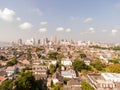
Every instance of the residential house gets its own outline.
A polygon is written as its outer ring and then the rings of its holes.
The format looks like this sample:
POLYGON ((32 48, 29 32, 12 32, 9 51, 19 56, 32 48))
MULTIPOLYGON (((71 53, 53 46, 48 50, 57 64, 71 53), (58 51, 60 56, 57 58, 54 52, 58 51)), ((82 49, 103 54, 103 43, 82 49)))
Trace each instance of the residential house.
POLYGON ((32 68, 33 74, 37 80, 42 79, 48 80, 47 79, 48 67, 45 65, 43 60, 34 60, 33 63, 32 68))
POLYGON ((9 76, 10 76, 19 71, 20 70, 16 67, 14 66, 12 67, 7 67, 6 72, 8 77, 9 76))
POLYGON ((84 57, 86 58, 83 58, 83 60, 86 65, 90 65, 90 61, 91 62, 89 58, 88 57, 84 57))
POLYGON ((73 69, 69 69, 71 70, 61 71, 61 75, 65 78, 76 78, 77 77, 76 73, 73 69))
POLYGON ((66 83, 68 84, 63 86, 63 90, 82 90, 80 84, 80 80, 76 79, 73 79, 73 78, 66 83))

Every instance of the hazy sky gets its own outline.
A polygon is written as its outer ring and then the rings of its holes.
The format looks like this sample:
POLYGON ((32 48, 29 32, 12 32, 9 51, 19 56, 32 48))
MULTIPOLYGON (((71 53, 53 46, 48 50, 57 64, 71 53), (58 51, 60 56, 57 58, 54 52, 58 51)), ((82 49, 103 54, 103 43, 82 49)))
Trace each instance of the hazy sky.
POLYGON ((12 41, 21 38, 24 40, 32 38, 38 39, 44 37, 49 37, 53 35, 55 35, 60 38, 72 39, 79 40, 90 40, 94 41, 111 42, 120 42, 120 0, 1 0, 0 5, 0 41, 12 41))

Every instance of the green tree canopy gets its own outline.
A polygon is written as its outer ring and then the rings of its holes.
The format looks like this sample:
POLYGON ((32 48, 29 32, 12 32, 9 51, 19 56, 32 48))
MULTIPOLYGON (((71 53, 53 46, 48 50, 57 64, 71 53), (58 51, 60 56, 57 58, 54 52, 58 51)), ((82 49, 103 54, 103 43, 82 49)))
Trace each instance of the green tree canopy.
POLYGON ((51 59, 57 59, 57 57, 58 53, 56 52, 49 52, 48 54, 48 58, 51 59))
POLYGON ((19 78, 16 80, 7 80, 3 81, 3 82, 0 87, 0 90, 46 90, 44 86, 43 88, 43 81, 41 80, 35 80, 34 77, 31 72, 25 72, 27 73, 24 72, 22 73, 21 73, 19 78))
POLYGON ((7 66, 12 66, 18 63, 18 62, 16 58, 12 58, 12 60, 8 62, 7 61, 7 66))
POLYGON ((54 73, 56 68, 55 67, 52 63, 50 66, 50 73, 53 74, 54 73))
POLYGON ((120 50, 120 46, 116 46, 111 49, 115 50, 120 50))
POLYGON ((31 50, 32 52, 31 48, 28 48, 27 51, 27 59, 30 60, 31 60, 32 57, 31 50))
POLYGON ((53 84, 52 90, 63 90, 63 85, 59 83, 58 83, 54 85, 53 84))
POLYGON ((5 61, 8 59, 4 56, 0 55, 0 60, 5 61))
POLYGON ((94 90, 92 86, 88 83, 84 81, 82 81, 81 84, 82 90, 94 90))
POLYGON ((104 67, 105 69, 106 65, 101 63, 101 61, 99 60, 90 64, 99 71, 102 71, 103 69, 104 67))
POLYGON ((86 70, 90 70, 90 67, 85 64, 84 61, 76 60, 73 62, 73 66, 76 71, 86 70))
POLYGON ((109 62, 112 62, 114 64, 118 64, 120 60, 119 58, 114 58, 113 60, 109 60, 109 62))
POLYGON ((35 81, 34 77, 31 72, 26 72, 28 73, 22 73, 20 77, 19 77, 15 83, 16 87, 17 90, 35 90, 35 81))
POLYGON ((0 87, 0 90, 12 90, 13 86, 13 80, 6 80, 4 81, 3 81, 0 87))
POLYGON ((118 73, 120 73, 120 64, 112 64, 114 65, 109 65, 106 70, 108 71, 106 72, 118 73))
POLYGON ((85 58, 86 56, 87 55, 83 53, 81 54, 80 55, 81 58, 85 58))

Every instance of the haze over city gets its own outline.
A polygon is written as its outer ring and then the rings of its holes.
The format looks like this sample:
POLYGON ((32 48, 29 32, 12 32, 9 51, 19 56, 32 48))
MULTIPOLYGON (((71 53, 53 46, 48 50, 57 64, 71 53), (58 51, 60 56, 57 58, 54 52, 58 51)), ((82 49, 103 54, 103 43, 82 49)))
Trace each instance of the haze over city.
POLYGON ((120 90, 120 0, 1 0, 0 5, 0 90, 120 90))
POLYGON ((44 37, 56 36, 61 39, 67 39, 82 40, 89 41, 87 40, 94 41, 110 43, 119 43, 120 41, 120 1, 118 0, 68 0, 4 0, 0 2, 0 41, 10 42, 11 41, 15 41, 19 39, 20 38, 24 40, 32 38, 38 39, 44 37))

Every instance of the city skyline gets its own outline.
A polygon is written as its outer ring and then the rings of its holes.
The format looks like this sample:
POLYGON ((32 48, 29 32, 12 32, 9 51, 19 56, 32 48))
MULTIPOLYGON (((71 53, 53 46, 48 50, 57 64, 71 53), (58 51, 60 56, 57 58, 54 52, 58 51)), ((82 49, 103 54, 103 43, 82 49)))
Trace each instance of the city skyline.
POLYGON ((94 0, 90 1, 86 0, 63 0, 50 0, 35 0, 37 1, 29 0, 30 1, 24 0, 17 1, 15 0, 5 0, 0 3, 0 41, 4 41, 8 42, 11 41, 15 41, 21 38, 21 39, 26 40, 32 38, 38 39, 41 38, 47 37, 56 36, 61 39, 71 39, 87 41, 94 41, 110 43, 120 43, 120 15, 120 1, 118 0, 102 0, 98 1, 94 0))

